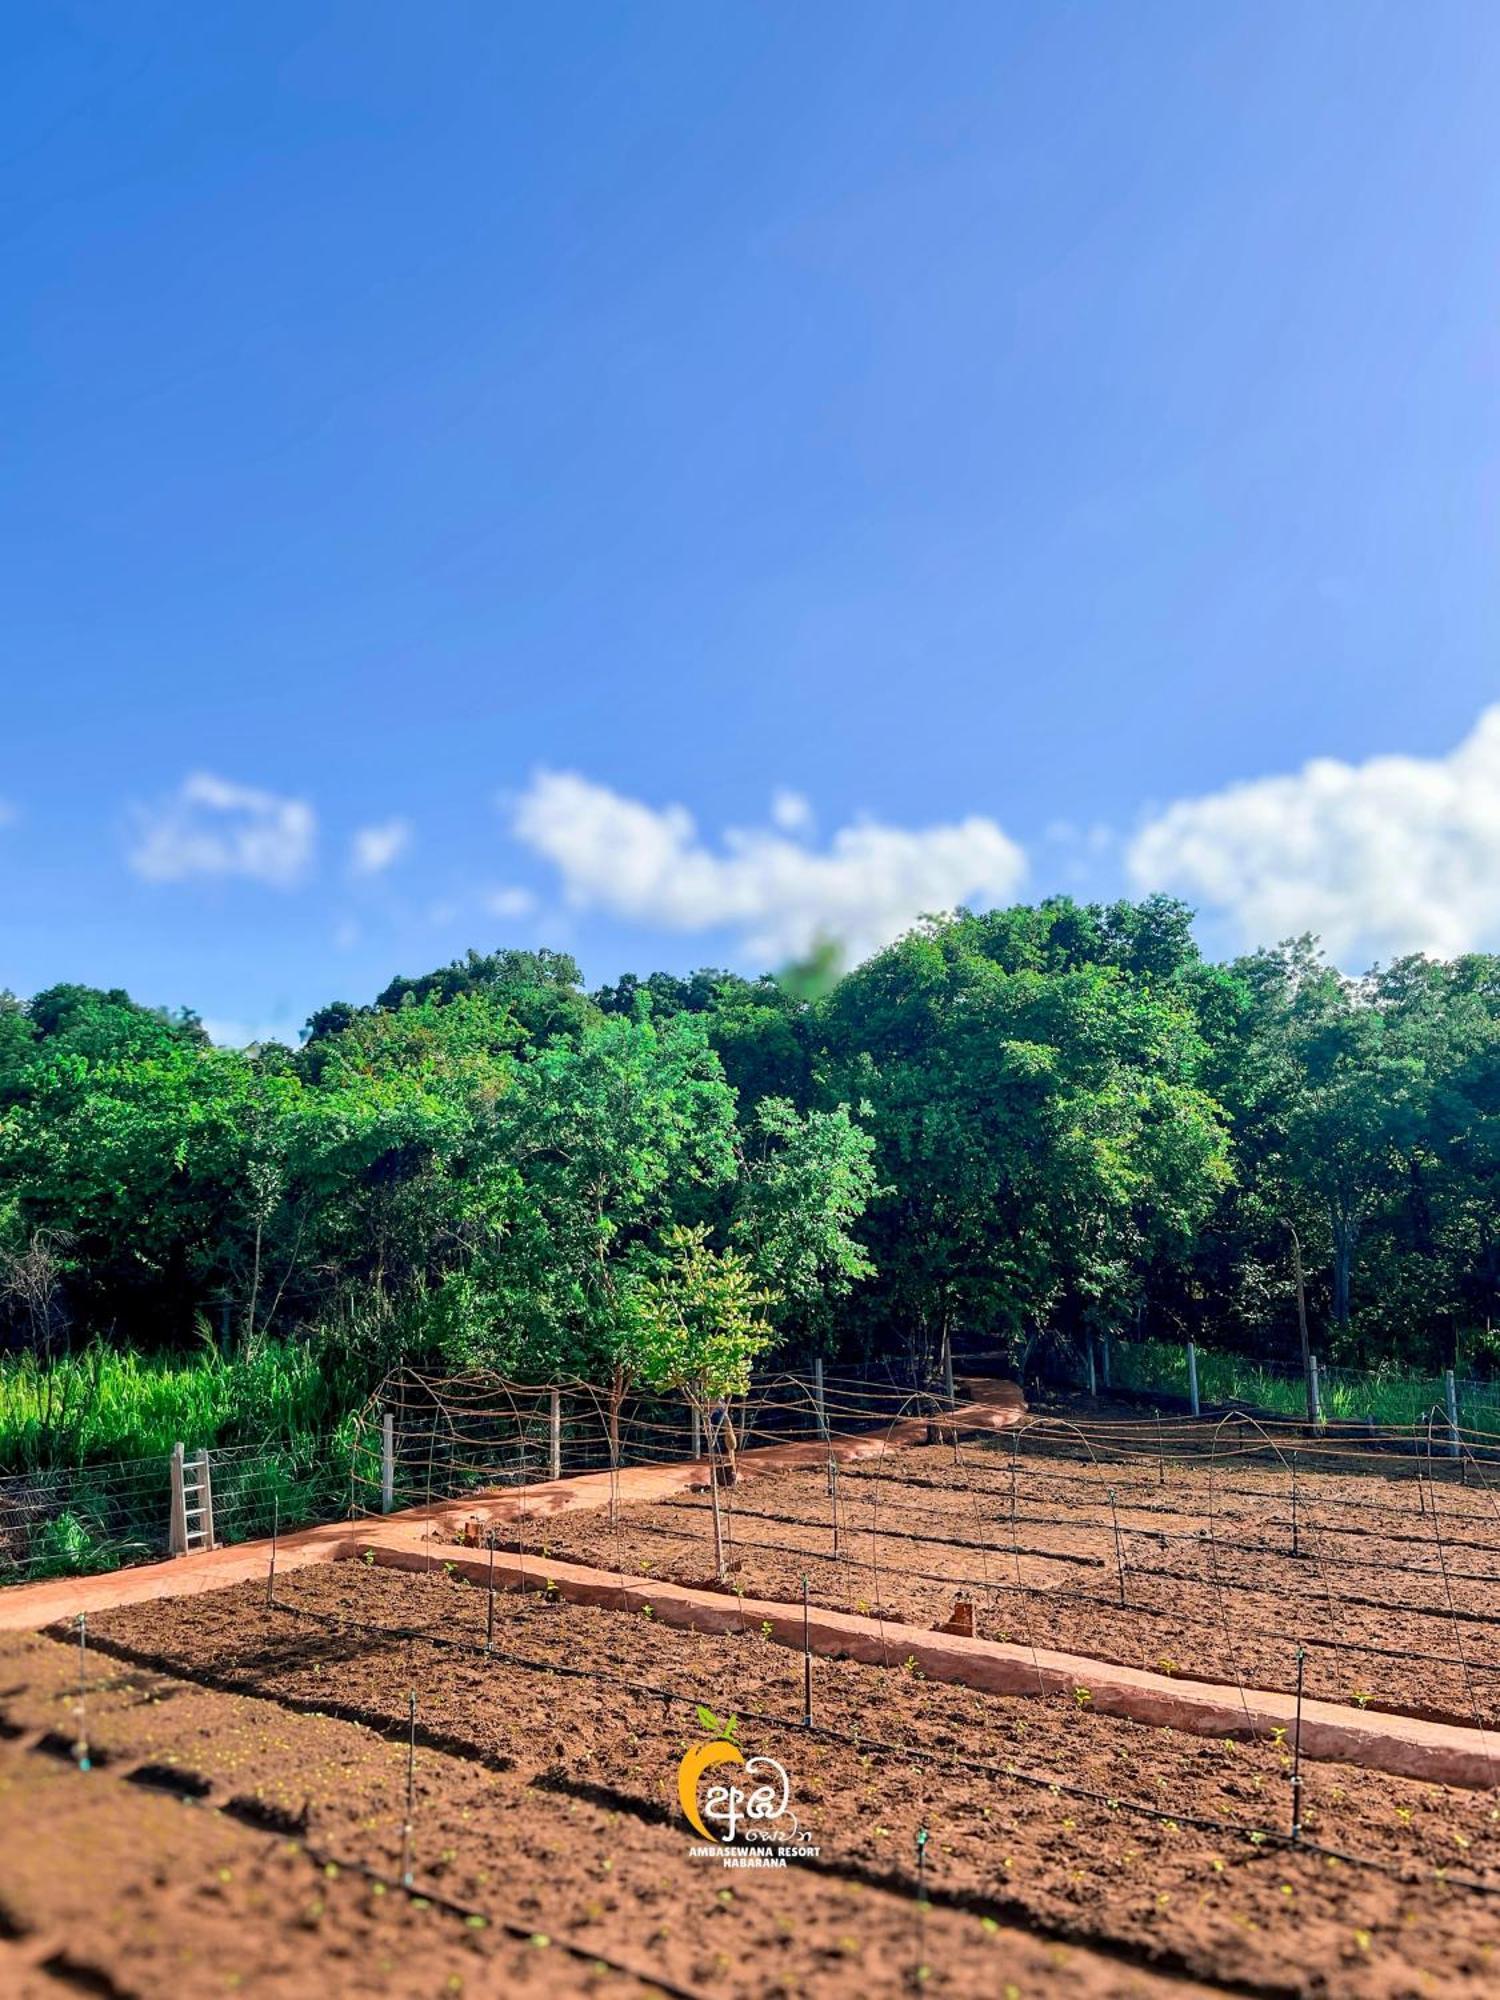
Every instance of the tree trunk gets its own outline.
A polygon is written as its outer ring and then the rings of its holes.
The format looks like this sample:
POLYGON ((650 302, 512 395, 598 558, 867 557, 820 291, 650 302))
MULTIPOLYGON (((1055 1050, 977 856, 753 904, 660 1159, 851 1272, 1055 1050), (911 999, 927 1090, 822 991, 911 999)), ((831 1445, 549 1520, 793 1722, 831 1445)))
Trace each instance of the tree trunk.
POLYGON ((1332 1316, 1335 1323, 1341 1330, 1347 1330, 1350 1314, 1351 1273, 1353 1252, 1358 1228, 1351 1222, 1336 1219, 1334 1227, 1334 1250, 1332 1316))

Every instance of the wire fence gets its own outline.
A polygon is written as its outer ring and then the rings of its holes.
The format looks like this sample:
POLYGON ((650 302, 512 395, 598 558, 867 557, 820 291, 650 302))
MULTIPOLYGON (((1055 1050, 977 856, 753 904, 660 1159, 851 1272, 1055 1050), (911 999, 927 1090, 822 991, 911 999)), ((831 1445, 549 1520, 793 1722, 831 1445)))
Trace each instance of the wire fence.
MULTIPOLYGON (((50 1470, 0 1478, 0 1584, 102 1572, 172 1554, 173 1472, 170 1456, 50 1470)), ((348 1510, 349 1478, 346 1460, 327 1447, 281 1445, 216 1449, 209 1454, 212 1479, 214 1543, 234 1543, 268 1536, 276 1525, 284 1529, 336 1518, 348 1510)))
MULTIPOLYGON (((1190 1402, 1195 1368, 1200 1402, 1295 1418, 1306 1412, 1307 1386, 1301 1364, 1261 1360, 1198 1346, 1191 1365, 1187 1345, 1150 1340, 1102 1343, 1095 1372, 1096 1388, 1190 1402)), ((1423 1374, 1389 1364, 1369 1370, 1317 1363, 1318 1396, 1322 1415, 1332 1421, 1382 1429, 1419 1424, 1433 1406, 1446 1404, 1447 1373, 1423 1374)), ((1500 1382, 1454 1371, 1454 1388, 1459 1421, 1476 1430, 1500 1432, 1500 1382)))

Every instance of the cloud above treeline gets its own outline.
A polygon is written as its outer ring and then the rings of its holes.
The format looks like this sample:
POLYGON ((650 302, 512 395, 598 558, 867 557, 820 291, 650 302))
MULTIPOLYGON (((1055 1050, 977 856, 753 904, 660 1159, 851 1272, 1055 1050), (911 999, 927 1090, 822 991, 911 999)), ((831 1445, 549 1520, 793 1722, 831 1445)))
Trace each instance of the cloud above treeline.
POLYGON ((784 790, 776 795, 771 826, 729 830, 717 848, 706 841, 682 805, 653 806, 571 772, 541 770, 509 808, 515 838, 556 869, 568 905, 679 932, 732 930, 748 957, 771 964, 805 953, 819 938, 835 938, 852 957, 864 955, 897 937, 918 915, 964 902, 996 902, 1016 895, 1026 872, 1023 850, 991 819, 976 815, 954 823, 907 830, 864 819, 836 830, 825 844, 814 846, 793 835, 812 821, 807 802, 784 790))
POLYGON ((133 871, 150 882, 174 882, 196 877, 242 877, 277 887, 292 887, 306 874, 316 846, 317 816, 308 802, 233 782, 202 770, 187 777, 174 794, 134 813, 135 837, 127 856, 133 871))
MULTIPOLYGON (((1082 894, 1103 892, 1121 865, 1133 891, 1177 893, 1248 947, 1312 930, 1346 970, 1415 950, 1445 957, 1500 945, 1500 705, 1492 706, 1447 755, 1382 755, 1357 763, 1327 757, 1174 802, 1150 814, 1121 848, 1109 829, 1056 822, 1043 835, 1044 894, 1069 882, 1082 894)), ((981 814, 914 828, 858 817, 819 836, 813 802, 784 786, 772 793, 763 823, 706 834, 683 804, 654 804, 574 771, 542 769, 504 807, 515 844, 551 872, 556 902, 662 931, 726 936, 744 962, 777 965, 830 938, 853 960, 882 947, 924 914, 1014 900, 1027 884, 1028 855, 995 818, 981 814)), ((308 801, 198 770, 166 797, 135 812, 128 862, 148 882, 232 876, 286 890, 308 878, 318 842, 318 816, 308 801)), ((411 825, 393 817, 356 827, 347 854, 352 876, 380 876, 411 848, 411 825)), ((523 882, 460 891, 463 906, 511 924, 546 916, 549 898, 523 882)))
POLYGON ((1500 942, 1500 706, 1492 706, 1456 748, 1443 757, 1379 756, 1357 764, 1319 757, 1292 774, 1263 777, 1170 805, 1140 828, 1127 850, 1127 866, 1137 890, 1168 889, 1229 919, 1245 946, 1316 931, 1334 961, 1351 968, 1369 959, 1420 950, 1442 958, 1500 942))
POLYGON ((408 821, 399 817, 358 828, 352 836, 350 851, 350 871, 359 876, 370 876, 385 872, 411 845, 412 829, 408 821))

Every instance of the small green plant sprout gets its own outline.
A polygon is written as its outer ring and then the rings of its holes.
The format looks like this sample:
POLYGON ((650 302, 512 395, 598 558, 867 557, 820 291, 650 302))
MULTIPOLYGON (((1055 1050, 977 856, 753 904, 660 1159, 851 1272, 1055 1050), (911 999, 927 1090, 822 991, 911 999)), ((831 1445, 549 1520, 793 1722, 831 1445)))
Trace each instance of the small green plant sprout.
POLYGON ((373 1567, 375 1560, 375 1550, 371 1547, 367 1547, 364 1551, 361 1559, 366 1567, 373 1567))
POLYGON ((1082 1686, 1073 1688, 1074 1701, 1081 1710, 1087 1708, 1092 1701, 1093 1697, 1091 1692, 1088 1688, 1082 1686))
POLYGON ((1164 1654, 1158 1657, 1157 1665, 1162 1672, 1169 1677, 1174 1676, 1179 1670, 1179 1664, 1172 1656, 1164 1654))
POLYGON ((766 1620, 760 1624, 760 1632, 763 1639, 768 1640, 771 1638, 773 1631, 772 1621, 766 1620))
POLYGON ((710 1736, 716 1740, 738 1743, 738 1718, 732 1714, 723 1719, 705 1704, 696 1704, 696 1715, 700 1725, 710 1736))
POLYGON ((1280 1750, 1285 1744, 1288 1732, 1286 1725, 1273 1726, 1271 1733, 1273 1746, 1280 1750))
POLYGON ((1363 1710, 1367 1708, 1372 1698, 1372 1691, 1357 1687, 1351 1691, 1351 1697, 1355 1705, 1363 1710))

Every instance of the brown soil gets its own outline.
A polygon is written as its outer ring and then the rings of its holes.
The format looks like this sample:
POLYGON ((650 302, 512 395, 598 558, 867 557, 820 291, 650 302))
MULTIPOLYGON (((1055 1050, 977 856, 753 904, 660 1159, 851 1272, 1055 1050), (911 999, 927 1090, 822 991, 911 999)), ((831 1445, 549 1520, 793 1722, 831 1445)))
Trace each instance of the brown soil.
MULTIPOLYGON (((649 1953, 670 1977, 744 1991, 895 1991, 912 1976, 916 1832, 930 1830, 927 1960, 935 1990, 1063 1994, 1062 1974, 1040 1954, 1060 1945, 1081 1992, 1128 1992, 1139 1965, 1237 1991, 1365 1996, 1493 1993, 1500 1920, 1500 1892, 1500 1804, 1493 1798, 1331 1765, 1304 1766, 1306 1837, 1326 1851, 1288 1850, 1275 1836, 1288 1825, 1290 1759, 1280 1743, 1209 1743, 1089 1713, 1086 1689, 1067 1702, 999 1698, 847 1661, 814 1661, 814 1731, 801 1729, 802 1660, 752 1633, 729 1637, 671 1631, 644 1617, 508 1597, 496 1603, 497 1654, 482 1655, 486 1594, 442 1572, 413 1577, 348 1563, 288 1578, 273 1612, 255 1587, 101 1616, 96 1637, 117 1655, 258 1697, 241 1711, 264 1717, 264 1702, 349 1717, 395 1737, 405 1725, 408 1690, 417 1690, 425 1782, 418 1813, 425 1874, 463 1903, 505 1893, 525 1924, 583 1933, 607 1875, 620 1901, 597 1918, 623 1958, 649 1953), (690 1860, 674 1801, 677 1760, 701 1733, 692 1702, 739 1716, 746 1746, 785 1761, 818 1863, 768 1879, 733 1876, 734 1925, 715 1927, 721 1871, 690 1860), (1029 1933, 997 1958, 984 1949, 1012 1926, 1029 1933), (543 1849, 529 1813, 553 1829, 543 1849)), ((390 1869, 394 1866, 393 1766, 376 1803, 338 1767, 307 1769, 300 1762, 276 1795, 285 1806, 310 1801, 309 1836, 390 1869)), ((253 1748, 242 1781, 268 1784, 253 1748)))
MULTIPOLYGON (((1500 1497, 1487 1490, 1416 1481, 1409 1470, 1341 1472, 1298 1467, 1294 1555, 1290 1468, 1250 1456, 1208 1466, 1175 1462, 1093 1465, 1045 1447, 1034 1433, 1015 1443, 917 1446, 853 1468, 776 1472, 724 1495, 733 1587, 750 1597, 798 1599, 806 1575, 814 1603, 929 1626, 947 1621, 959 1590, 971 1594, 978 1635, 1072 1652, 1149 1670, 1278 1690, 1295 1687, 1297 1648, 1306 1649, 1305 1686, 1309 1695, 1488 1727, 1500 1725, 1500 1497), (833 1554, 834 1484, 840 1544, 833 1554)), ((602 1510, 500 1530, 502 1546, 693 1585, 712 1580, 712 1524, 707 1490, 622 1509, 614 1525, 602 1510)))
MULTIPOLYGON (((92 1652, 80 1719, 77 1648, 44 1638, 12 1642, 0 1653, 0 1819, 9 1835, 0 1905, 0 1993, 42 1996, 73 1990, 150 1999, 186 1990, 284 1995, 643 1995, 669 1988, 692 1994, 896 1994, 913 1988, 920 1947, 932 1991, 1147 2000, 1210 1991, 950 1906, 920 1915, 910 1894, 837 1873, 743 1874, 688 1859, 683 1831, 641 1811, 641 1797, 510 1765, 507 1753, 453 1739, 425 1681, 431 1646, 386 1645, 368 1667, 391 1700, 363 1724, 315 1710, 346 1647, 314 1628, 306 1672, 312 1697, 235 1694, 92 1652), (422 1684, 413 1843, 416 1894, 400 1890, 407 1755, 401 1713, 410 1681, 422 1684), (81 1729, 94 1767, 81 1773, 72 1754, 81 1729)), ((221 1640, 233 1629, 263 1652, 253 1595, 211 1600, 221 1640)), ((546 1704, 547 1733, 581 1723, 601 1741, 610 1728, 595 1712, 561 1718, 546 1704)), ((249 1686, 277 1683, 250 1659, 233 1677, 249 1686)), ((289 1653, 308 1652, 309 1626, 282 1629, 289 1653)), ((170 1607, 192 1626, 209 1607, 197 1602, 170 1607)), ((208 1632, 203 1664, 216 1680, 219 1656, 208 1632)), ((433 1589, 407 1587, 431 1611, 433 1589)), ((543 1711, 530 1707, 532 1748, 543 1711)))

